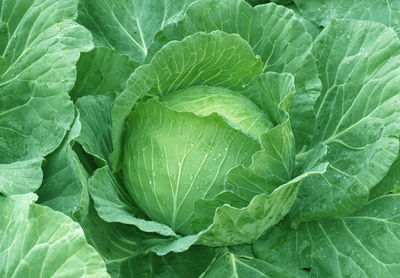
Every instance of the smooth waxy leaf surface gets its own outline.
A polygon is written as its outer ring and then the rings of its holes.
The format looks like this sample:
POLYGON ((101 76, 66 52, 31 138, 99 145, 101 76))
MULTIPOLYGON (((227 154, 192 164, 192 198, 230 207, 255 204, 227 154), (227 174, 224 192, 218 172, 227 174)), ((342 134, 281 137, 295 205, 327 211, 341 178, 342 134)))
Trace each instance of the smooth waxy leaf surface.
POLYGON ((285 266, 278 266, 270 264, 262 260, 250 257, 244 257, 236 256, 235 254, 227 252, 216 259, 202 276, 207 278, 220 277, 245 278, 245 277, 268 278, 295 278, 308 277, 306 271, 297 271, 285 266))
POLYGON ((232 244, 250 243, 254 241, 263 234, 270 228, 279 222, 289 211, 296 197, 299 186, 304 178, 314 175, 320 175, 325 172, 327 164, 322 164, 294 179, 278 188, 269 195, 261 194, 255 196, 246 207, 240 208, 231 207, 228 203, 216 209, 215 215, 212 224, 205 232, 200 234, 200 243, 212 246, 224 246, 232 244))
POLYGON ((313 22, 303 16, 295 4, 293 2, 286 6, 295 12, 296 16, 304 26, 307 33, 309 33, 312 37, 314 40, 318 34, 319 34, 321 30, 319 26, 313 22))
POLYGON ((42 182, 43 174, 41 167, 43 159, 36 159, 16 162, 8 164, 0 164, 0 193, 6 196, 16 194, 23 194, 36 191, 40 186, 42 182))
POLYGON ((395 161, 392 165, 387 174, 381 181, 380 183, 373 188, 370 192, 369 198, 372 199, 386 194, 390 192, 394 192, 398 193, 398 191, 400 188, 400 156, 398 156, 395 161))
POLYGON ((77 1, 73 0, 60 1, 50 0, 20 1, 4 0, 0 2, 2 31, 0 35, 0 54, 4 59, 5 67, 0 73, 0 162, 7 163, 17 160, 25 160, 44 156, 50 153, 59 145, 70 126, 74 117, 73 107, 67 93, 72 87, 75 81, 75 64, 79 57, 81 51, 89 51, 92 46, 91 37, 88 31, 71 20, 76 17, 77 7, 77 1))
POLYGON ((139 273, 143 277, 176 278, 196 278, 201 276, 205 269, 207 269, 216 257, 217 253, 214 249, 200 246, 201 247, 193 247, 189 250, 183 253, 171 253, 165 256, 158 256, 151 254, 144 256, 138 256, 124 262, 120 265, 118 270, 122 277, 128 277, 132 276, 132 273, 139 273), (190 264, 190 268, 186 267, 190 264))
POLYGON ((108 222, 119 222, 136 226, 140 229, 147 232, 152 232, 167 236, 174 236, 175 234, 171 228, 165 225, 152 221, 147 221, 143 219, 134 217, 136 213, 135 207, 126 203, 126 197, 122 199, 120 192, 117 191, 119 187, 118 182, 112 175, 107 166, 98 170, 95 174, 89 181, 90 191, 91 195, 95 202, 95 207, 101 218, 108 222), (107 186, 107 190, 103 189, 107 186))
POLYGON ((323 1, 313 0, 294 0, 302 15, 314 22, 320 26, 326 26, 331 19, 353 19, 368 20, 382 23, 394 29, 398 35, 400 33, 400 4, 395 0, 366 0, 362 1, 352 0, 327 0, 323 1))
POLYGON ((75 85, 70 93, 72 99, 75 101, 80 97, 90 95, 104 95, 108 96, 113 100, 121 92, 125 89, 125 84, 130 75, 138 65, 138 64, 131 61, 128 56, 119 54, 117 51, 102 47, 98 47, 87 53, 82 53, 77 63, 77 77, 75 85))
POLYGON ((79 22, 86 27, 92 32, 96 46, 103 46, 117 50, 121 54, 128 55, 132 61, 142 63, 147 54, 148 49, 156 32, 163 28, 163 26, 178 19, 192 0, 164 1, 157 1, 125 0, 121 1, 113 0, 102 0, 98 1, 85 0, 80 1, 79 12, 79 22))
POLYGON ((233 128, 239 130, 256 141, 260 141, 260 136, 273 126, 272 122, 268 119, 267 114, 254 103, 240 93, 234 92, 224 88, 214 87, 194 87, 176 92, 162 99, 166 106, 175 111, 180 112, 190 112, 198 116, 204 117, 214 113, 219 115, 233 128))
POLYGON ((310 277, 396 277, 400 270, 400 248, 398 239, 400 212, 398 206, 400 195, 396 194, 381 197, 369 202, 363 209, 349 216, 318 222, 312 222, 301 224, 297 230, 281 227, 274 229, 262 239, 254 244, 255 253, 259 257, 273 263, 293 263, 297 261, 297 267, 304 268, 311 268, 310 277), (293 249, 299 250, 297 254, 293 253, 293 249))
POLYGON ((68 215, 72 215, 76 213, 83 214, 87 213, 89 199, 87 189, 87 181, 88 175, 72 148, 73 141, 78 137, 81 131, 81 125, 78 113, 76 118, 62 144, 53 153, 46 157, 46 162, 43 167, 44 176, 42 185, 37 192, 39 196, 39 203, 50 207, 55 210, 60 211, 68 215))
POLYGON ((105 264, 93 248, 87 242, 79 225, 66 216, 43 206, 31 204, 35 197, 33 194, 5 198, 0 196, 0 209, 2 213, 0 220, 1 241, 0 246, 0 276, 6 277, 109 277, 105 269, 105 264))
POLYGON ((264 129, 263 133, 260 137, 260 143, 263 148, 252 157, 252 164, 248 167, 241 165, 231 170, 227 178, 227 183, 233 186, 232 191, 249 201, 253 196, 263 193, 269 194, 279 186, 291 180, 293 176, 295 147, 294 137, 290 126, 288 112, 293 95, 295 91, 293 81, 293 77, 289 74, 266 73, 256 76, 248 85, 242 93, 246 97, 258 105, 267 116, 267 117, 275 126, 269 130, 264 129))
POLYGON ((150 237, 133 226, 120 223, 110 223, 105 221, 99 217, 92 203, 89 208, 88 217, 82 218, 79 222, 84 231, 89 244, 93 246, 101 256, 106 263, 108 272, 111 273, 110 268, 110 264, 119 264, 133 257, 140 255, 143 251, 141 244, 141 240, 150 237))
POLYGON ((96 162, 99 167, 105 166, 107 163, 109 166, 109 157, 112 148, 111 143, 111 99, 107 96, 86 96, 78 99, 76 106, 80 114, 80 119, 82 126, 81 132, 76 140, 76 141, 80 143, 85 151, 96 159, 96 162))
POLYGON ((368 199, 368 191, 376 185, 385 175, 397 156, 398 148, 398 138, 400 134, 400 97, 397 92, 400 82, 400 66, 398 62, 400 51, 400 42, 393 31, 381 24, 361 21, 343 20, 335 20, 323 30, 314 43, 313 53, 316 58, 323 86, 320 99, 316 102, 317 116, 317 129, 313 138, 313 144, 326 144, 328 148, 327 154, 321 159, 330 162, 327 172, 322 176, 315 176, 304 182, 299 194, 299 199, 293 212, 294 217, 300 216, 301 219, 314 219, 350 213, 362 207, 368 199))

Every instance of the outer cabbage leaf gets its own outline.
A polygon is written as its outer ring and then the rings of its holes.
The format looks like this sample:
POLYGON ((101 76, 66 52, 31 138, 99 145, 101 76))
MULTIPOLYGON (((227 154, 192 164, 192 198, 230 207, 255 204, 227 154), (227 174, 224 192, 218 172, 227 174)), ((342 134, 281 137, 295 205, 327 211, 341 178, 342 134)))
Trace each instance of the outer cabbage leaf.
POLYGON ((318 34, 319 34, 321 30, 320 27, 313 22, 304 17, 301 13, 297 7, 294 3, 291 3, 291 4, 287 6, 289 8, 295 12, 296 16, 304 26, 307 33, 309 33, 312 37, 314 40, 318 34))
MULTIPOLYGON (((6 67, 7 66, 7 62, 4 57, 1 57, 0 55, 0 73, 2 73, 6 67)), ((0 27, 1 25, 5 26, 5 24, 1 23, 0 22, 0 27)))
POLYGON ((32 204, 35 197, 32 193, 27 195, 15 195, 11 197, 0 197, 0 209, 2 213, 0 220, 1 241, 0 246, 0 276, 5 277, 109 277, 106 271, 104 263, 92 246, 88 245, 80 226, 65 215, 43 206, 32 204))
POLYGON ((100 0, 96 1, 86 0, 81 0, 79 8, 79 22, 86 27, 92 32, 96 46, 104 46, 116 50, 121 54, 128 55, 132 61, 140 63, 145 59, 150 45, 156 32, 163 28, 163 26, 180 18, 185 9, 193 0, 158 1, 126 0, 100 0))
POLYGON ((260 141, 262 149, 253 156, 251 165, 248 167, 241 165, 231 170, 227 177, 227 183, 234 187, 230 189, 242 198, 249 200, 254 196, 258 194, 265 193, 269 194, 279 186, 291 180, 294 175, 295 153, 294 139, 290 125, 288 112, 293 95, 295 91, 294 87, 293 78, 290 74, 267 73, 256 76, 241 93, 258 105, 267 115, 274 127, 264 132, 260 137, 260 141))
POLYGON ((326 0, 322 1, 316 0, 294 0, 295 3, 303 16, 320 26, 326 26, 331 19, 353 19, 368 20, 382 23, 389 27, 392 27, 399 36, 400 33, 400 5, 398 1, 394 0, 365 0, 361 1, 353 0, 326 0))
POLYGON ((119 54, 117 51, 102 47, 98 47, 87 53, 82 53, 77 63, 77 75, 75 85, 70 93, 72 99, 75 101, 80 97, 88 95, 104 95, 108 96, 113 100, 121 92, 125 89, 125 84, 130 75, 138 65, 138 64, 131 61, 128 56, 119 54))
POLYGON ((158 256, 154 254, 150 254, 143 256, 138 256, 125 261, 118 265, 117 271, 122 278, 126 277, 127 278, 132 277, 132 273, 140 273, 140 277, 176 278, 194 278, 201 277, 202 274, 209 266, 218 255, 219 252, 211 248, 201 246, 197 247, 193 247, 183 253, 173 253, 163 256, 158 256))
POLYGON ((137 218, 133 215, 137 214, 137 208, 135 211, 135 206, 132 200, 127 199, 129 193, 123 192, 119 192, 118 189, 122 189, 122 187, 111 173, 107 166, 98 170, 90 180, 90 192, 94 202, 97 212, 101 218, 108 222, 118 222, 137 226, 141 230, 147 232, 159 233, 159 234, 167 236, 176 236, 175 232, 169 227, 165 225, 152 221, 145 220, 140 218, 137 218))
POLYGON ((216 258, 213 262, 203 274, 202 277, 208 278, 221 277, 228 277, 245 278, 249 277, 262 278, 299 278, 308 277, 308 273, 305 271, 293 269, 284 265, 274 265, 262 260, 250 257, 241 257, 229 252, 226 252, 216 258))
POLYGON ((111 136, 111 100, 108 96, 104 96, 87 96, 79 98, 76 104, 76 106, 81 115, 82 130, 76 141, 80 143, 86 152, 95 158, 96 163, 98 167, 102 167, 106 165, 110 165, 109 158, 112 149, 111 136))
POLYGON ((42 182, 43 174, 41 167, 43 160, 41 157, 36 159, 22 161, 6 164, 0 164, 0 193, 6 196, 16 194, 23 194, 36 191, 40 186, 42 182))
POLYGON ((35 0, 27 1, 1 0, 0 4, 2 12, 0 20, 4 29, 0 34, 0 55, 6 60, 6 66, 0 74, 0 162, 8 163, 17 160, 26 160, 44 156, 55 150, 62 140, 74 119, 74 110, 67 93, 72 87, 75 81, 75 65, 81 51, 87 51, 92 48, 91 37, 88 31, 71 20, 76 17, 77 9, 77 0, 58 1, 54 0, 35 0))
POLYGON ((261 239, 255 243, 253 249, 258 257, 272 263, 282 265, 290 263, 297 268, 307 268, 311 269, 310 277, 396 277, 400 270, 400 244, 398 238, 400 213, 398 204, 400 200, 400 195, 395 194, 380 197, 371 201, 359 211, 349 216, 330 219, 318 222, 309 222, 301 224, 296 231, 282 225, 273 229, 261 239))
POLYGON ((371 189, 369 197, 371 199, 384 195, 390 192, 394 192, 399 193, 400 185, 400 155, 398 155, 395 161, 390 168, 386 176, 382 179, 380 183, 371 189))
POLYGON ((89 199, 87 185, 88 174, 82 165, 76 154, 72 149, 75 140, 79 135, 81 131, 81 124, 78 112, 70 130, 60 146, 52 153, 46 157, 46 162, 43 167, 44 176, 42 185, 37 192, 39 196, 39 203, 71 216, 73 215, 78 217, 87 214, 89 199))
POLYGON ((106 264, 108 273, 113 277, 119 277, 120 271, 120 266, 134 257, 142 254, 145 250, 141 245, 141 240, 152 237, 153 235, 142 232, 132 225, 127 225, 120 223, 109 223, 100 218, 92 204, 89 207, 88 217, 82 218, 79 222, 83 229, 86 237, 90 245, 92 245, 102 257, 106 264))
POLYGON ((297 195, 298 189, 303 179, 315 175, 320 175, 325 172, 326 164, 322 164, 317 167, 281 186, 276 189, 269 195, 263 194, 256 195, 247 206, 240 208, 233 207, 228 204, 225 204, 217 209, 212 223, 205 231, 200 233, 199 243, 212 246, 223 246, 235 244, 250 243, 254 241, 263 234, 270 228, 279 222, 289 211, 297 195))
POLYGON ((218 30, 234 34, 238 34, 249 43, 256 55, 260 55, 264 63, 263 71, 284 72, 290 73, 295 77, 296 93, 291 106, 291 122, 298 149, 308 143, 313 132, 315 119, 313 109, 313 105, 318 96, 320 88, 320 83, 315 65, 315 61, 310 52, 313 39, 305 31, 304 27, 291 10, 272 3, 253 8, 243 0, 203 0, 197 1, 190 5, 183 19, 178 22, 169 24, 157 34, 152 45, 149 50, 148 61, 166 43, 173 40, 181 40, 187 36, 200 31, 207 32, 218 30))
MULTIPOLYGON (((328 153, 320 160, 329 162, 328 170, 324 175, 312 177, 304 181, 292 214, 296 221, 302 220, 319 219, 331 216, 346 215, 362 207, 368 200, 369 191, 384 177, 397 156, 399 145, 398 138, 400 134, 400 97, 398 88, 400 84, 400 66, 399 62, 400 42, 393 30, 378 23, 349 20, 333 20, 321 33, 314 42, 313 53, 317 60, 317 64, 323 86, 321 96, 316 103, 317 119, 317 129, 313 138, 313 145, 326 144, 328 153)), ((312 148, 307 152, 313 152, 312 148)))

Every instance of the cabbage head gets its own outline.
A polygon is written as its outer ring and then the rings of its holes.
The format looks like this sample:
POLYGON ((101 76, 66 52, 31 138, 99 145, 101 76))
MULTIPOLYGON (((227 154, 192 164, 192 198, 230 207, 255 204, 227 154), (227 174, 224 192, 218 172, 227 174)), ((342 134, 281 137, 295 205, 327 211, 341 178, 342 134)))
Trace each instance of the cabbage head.
MULTIPOLYGON (((194 206, 197 200, 210 200, 233 187, 229 182, 229 175, 238 166, 248 167, 251 163, 253 155, 261 150, 261 136, 274 127, 273 119, 270 120, 264 111, 243 94, 225 88, 202 86, 196 86, 186 89, 178 90, 159 100, 153 99, 138 103, 127 121, 127 133, 125 139, 123 155, 123 172, 125 183, 131 195, 143 210, 153 219, 171 226, 175 231, 187 234, 193 233, 192 224, 194 214, 194 206)), ((284 177, 290 179, 293 157, 287 156, 287 165, 282 163, 277 171, 285 173, 284 177)), ((280 140, 293 146, 293 140, 287 140, 282 132, 280 140)), ((270 188, 277 185, 271 183, 270 188)))
POLYGON ((251 242, 280 220, 287 214, 295 199, 301 180, 313 172, 307 172, 295 179, 295 137, 292 130, 288 112, 295 93, 294 75, 287 73, 263 73, 263 61, 260 55, 255 54, 248 42, 238 35, 217 30, 208 33, 197 32, 181 40, 168 43, 157 52, 148 64, 140 67, 132 74, 127 84, 127 88, 116 100, 114 108, 114 140, 121 139, 120 144, 115 144, 112 157, 116 171, 121 169, 125 187, 130 196, 151 220, 164 224, 180 235, 197 235, 199 243, 218 246, 251 242))

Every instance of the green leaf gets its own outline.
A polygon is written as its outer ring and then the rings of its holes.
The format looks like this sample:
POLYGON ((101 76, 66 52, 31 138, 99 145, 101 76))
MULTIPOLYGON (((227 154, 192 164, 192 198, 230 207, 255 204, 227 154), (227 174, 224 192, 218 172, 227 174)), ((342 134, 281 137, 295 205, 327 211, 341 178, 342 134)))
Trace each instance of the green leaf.
POLYGON ((388 172, 385 177, 381 180, 379 184, 378 184, 370 190, 370 193, 369 198, 372 199, 379 197, 386 194, 390 192, 394 192, 398 193, 398 189, 400 188, 400 155, 398 155, 396 159, 390 168, 388 172))
POLYGON ((73 0, 58 1, 54 0, 17 1, 13 0, 2 0, 0 3, 2 11, 0 21, 4 23, 7 32, 0 32, 0 55, 6 60, 7 65, 0 75, 0 162, 7 163, 19 160, 27 160, 44 156, 55 150, 62 140, 73 121, 74 115, 73 106, 69 99, 67 92, 72 88, 75 81, 75 64, 79 57, 81 51, 87 51, 92 48, 91 37, 88 31, 71 20, 76 17, 77 1, 73 0))
POLYGON ((316 0, 294 0, 294 1, 302 15, 320 26, 326 26, 331 19, 354 19, 374 21, 385 24, 385 25, 394 29, 399 36, 400 34, 400 6, 396 0, 365 0, 361 1, 353 0, 326 0, 322 1, 316 0))
POLYGON ((196 235, 191 235, 182 237, 174 238, 154 238, 143 241, 141 243, 146 252, 153 252, 160 256, 163 256, 171 252, 175 252, 177 253, 187 251, 191 246, 195 244, 199 237, 197 233, 196 235))
MULTIPOLYGON (((301 230, 293 230, 290 226, 290 222, 286 218, 267 232, 256 241, 253 243, 252 248, 254 255, 258 258, 275 265, 286 266, 297 270, 304 269, 309 269, 311 266, 311 243, 309 235, 305 229, 301 230)), ((300 229, 304 228, 300 225, 300 229)))
POLYGON ((78 21, 92 32, 96 46, 104 46, 112 49, 116 49, 120 54, 128 55, 132 61, 142 63, 147 54, 148 49, 156 32, 163 28, 163 26, 178 19, 187 7, 193 0, 160 1, 159 2, 135 0, 99 0, 95 1, 87 0, 80 0, 79 15, 78 21))
POLYGON ((231 170, 227 177, 227 183, 233 186, 231 190, 243 198, 249 200, 255 195, 263 193, 269 194, 279 186, 291 180, 293 175, 295 160, 295 148, 294 139, 290 125, 288 112, 294 92, 293 76, 286 74, 268 73, 256 76, 249 84, 242 93, 264 110, 271 122, 275 125, 272 129, 264 130, 260 138, 262 149, 253 155, 251 165, 248 167, 241 165, 231 170))
POLYGON ((223 246, 235 244, 250 243, 254 241, 259 237, 267 230, 275 225, 287 214, 296 198, 298 189, 302 180, 308 176, 317 175, 321 175, 326 169, 327 164, 322 164, 285 184, 280 186, 269 195, 264 194, 260 194, 254 197, 246 207, 240 208, 231 207, 227 204, 216 209, 213 222, 208 229, 200 233, 200 237, 197 243, 213 246, 223 246))
POLYGON ((261 240, 255 243, 254 248, 256 254, 265 260, 281 261, 285 258, 286 262, 291 262, 290 256, 305 256, 309 259, 301 266, 311 268, 311 277, 396 277, 400 268, 400 245, 398 241, 400 212, 398 204, 400 200, 400 194, 382 196, 371 201, 359 211, 349 216, 316 222, 310 222, 299 225, 298 230, 282 229, 273 230, 261 240), (292 249, 299 250, 297 254, 293 253, 292 249))
POLYGON ((77 115, 71 129, 58 149, 46 157, 46 162, 43 167, 44 176, 42 185, 37 192, 39 196, 39 203, 50 207, 55 210, 60 211, 71 216, 75 214, 80 216, 87 213, 89 197, 88 198, 87 183, 88 175, 72 148, 73 141, 79 136, 81 129, 81 124, 79 118, 79 113, 77 115))
POLYGON ((293 2, 293 0, 270 0, 270 2, 273 2, 279 5, 287 5, 293 2))
POLYGON ((130 196, 125 192, 120 193, 121 188, 116 178, 111 173, 108 167, 104 167, 97 170, 93 176, 89 181, 89 188, 92 199, 93 198, 95 207, 100 217, 107 222, 118 222, 131 225, 134 225, 141 230, 146 232, 157 233, 166 236, 176 236, 175 232, 168 226, 152 221, 146 220, 141 218, 137 218, 133 215, 137 214, 137 210, 130 200, 126 200, 127 196, 130 196))
POLYGON ((286 266, 279 265, 274 265, 264 261, 255 258, 241 257, 232 253, 226 252, 216 259, 209 267, 205 273, 200 277, 209 278, 226 277, 245 278, 249 277, 262 278, 297 278, 308 277, 307 272, 293 269, 286 266))
POLYGON ((398 90, 400 83, 400 68, 398 62, 400 51, 400 42, 394 31, 378 23, 349 20, 334 20, 320 33, 313 46, 313 53, 317 60, 317 64, 323 86, 320 99, 316 102, 317 120, 317 129, 313 138, 313 145, 326 144, 329 151, 322 160, 330 163, 325 175, 312 177, 303 182, 292 216, 298 220, 307 220, 348 214, 362 207, 368 201, 368 192, 384 177, 397 156, 399 145, 398 138, 400 134, 400 97, 398 90))
POLYGON ((140 273, 140 277, 147 278, 155 277, 160 278, 198 278, 203 272, 212 262, 216 256, 216 251, 211 248, 199 246, 200 247, 194 247, 183 253, 171 253, 165 256, 157 256, 153 254, 149 254, 144 256, 139 256, 123 262, 120 266, 119 271, 121 277, 132 277, 132 273, 140 273))
POLYGON ((76 103, 76 107, 80 114, 80 119, 82 126, 81 132, 76 141, 80 143, 85 151, 96 159, 97 165, 101 167, 106 165, 110 165, 109 158, 112 149, 111 138, 111 101, 109 97, 100 95, 101 96, 87 96, 79 98, 76 103))
POLYGON ((32 159, 34 160, 21 161, 8 164, 0 164, 0 193, 6 196, 10 195, 19 194, 23 194, 33 192, 37 190, 40 186, 42 182, 43 174, 41 167, 43 160, 42 158, 32 159))
POLYGON ((234 90, 242 88, 252 77, 261 72, 261 61, 254 54, 248 43, 236 35, 230 35, 219 31, 208 34, 199 33, 186 37, 183 41, 169 43, 153 58, 150 64, 139 67, 131 76, 127 83, 126 89, 117 98, 113 107, 112 114, 113 125, 112 130, 113 151, 111 158, 114 170, 118 171, 121 167, 121 153, 123 142, 125 121, 138 100, 146 95, 166 95, 177 90, 199 85, 218 86, 234 90), (237 59, 238 55, 242 58, 237 59))
POLYGON ((110 223, 105 221, 99 217, 94 207, 92 202, 89 207, 88 217, 82 218, 79 222, 90 245, 94 247, 104 260, 108 270, 110 264, 124 261, 141 254, 144 251, 141 245, 142 240, 152 236, 152 234, 147 234, 138 230, 135 226, 118 223, 110 223))
POLYGON ((268 119, 267 112, 263 110, 241 93, 236 92, 220 87, 199 86, 177 91, 161 99, 164 104, 169 108, 178 112, 189 112, 201 117, 209 116, 214 113, 219 115, 229 125, 233 128, 239 130, 254 140, 259 142, 261 135, 269 129, 273 127, 272 120, 268 119))
POLYGON ((130 75, 138 65, 138 64, 131 61, 128 56, 122 55, 116 51, 102 47, 98 47, 87 53, 82 53, 77 63, 77 78, 74 88, 70 91, 71 98, 75 101, 80 97, 88 95, 108 95, 112 100, 125 89, 125 84, 130 75))
POLYGON ((35 197, 32 193, 28 195, 17 195, 6 198, 0 196, 0 210, 3 214, 0 218, 0 231, 1 235, 0 250, 0 277, 109 277, 106 271, 104 262, 93 248, 87 242, 79 225, 63 214, 43 206, 32 204, 35 197))
MULTIPOLYGON (((0 73, 2 73, 5 69, 7 66, 7 61, 5 60, 6 59, 0 56, 0 73)), ((1 22, 0 24, 1 26, 1 22)))
POLYGON ((287 6, 287 7, 291 9, 299 20, 304 26, 307 33, 309 33, 312 37, 314 40, 320 32, 321 30, 317 25, 303 16, 297 7, 294 3, 291 4, 287 6))
POLYGON ((260 55, 264 63, 263 72, 290 72, 295 78, 296 93, 291 106, 291 121, 297 144, 299 149, 310 141, 314 128, 314 118, 313 106, 319 94, 320 86, 314 59, 311 53, 312 37, 306 33, 304 27, 291 10, 272 3, 253 8, 243 0, 203 0, 194 2, 188 9, 182 20, 168 25, 156 35, 153 43, 149 50, 148 61, 164 45, 170 41, 182 39, 199 31, 208 32, 219 30, 233 34, 238 34, 249 43, 256 55, 260 55))

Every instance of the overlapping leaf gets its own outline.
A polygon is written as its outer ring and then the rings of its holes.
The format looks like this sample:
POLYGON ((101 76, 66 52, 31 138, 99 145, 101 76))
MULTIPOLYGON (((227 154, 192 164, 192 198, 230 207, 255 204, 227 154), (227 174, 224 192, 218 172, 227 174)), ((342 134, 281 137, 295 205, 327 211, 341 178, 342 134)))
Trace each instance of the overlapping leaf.
POLYGON ((260 55, 264 63, 263 71, 284 72, 290 73, 295 77, 296 94, 291 105, 291 121, 294 134, 299 148, 303 145, 308 143, 314 130, 314 122, 313 105, 319 93, 320 85, 315 66, 315 62, 310 52, 312 39, 305 31, 304 27, 295 16, 291 10, 271 3, 253 8, 243 0, 206 0, 204 1, 197 1, 190 5, 183 19, 176 23, 172 23, 157 34, 152 45, 149 50, 148 60, 166 43, 173 40, 180 40, 199 31, 208 32, 219 30, 229 33, 238 34, 249 43, 256 55, 260 55))
POLYGON ((21 161, 8 164, 0 164, 0 193, 6 196, 16 194, 23 194, 36 191, 40 186, 42 182, 43 174, 41 167, 43 160, 42 158, 33 159, 25 161, 21 161))
POLYGON ((254 249, 257 256, 271 263, 288 264, 297 268, 306 268, 311 269, 310 277, 396 277, 400 270, 400 245, 398 237, 399 232, 399 212, 398 203, 400 199, 400 194, 383 196, 370 202, 361 210, 349 216, 317 222, 302 223, 295 231, 283 225, 274 229, 262 239, 255 243, 254 249))
POLYGON ((83 277, 109 277, 106 271, 104 263, 92 246, 88 245, 81 228, 67 216, 43 206, 32 204, 35 197, 32 193, 27 195, 18 195, 11 197, 0 197, 0 207, 2 214, 0 221, 1 240, 0 245, 0 276, 5 277, 83 277))
POLYGON ((374 21, 382 23, 394 29, 399 36, 400 33, 400 4, 395 0, 366 0, 362 1, 352 0, 327 0, 323 1, 313 0, 294 0, 302 15, 314 22, 320 26, 326 26, 331 19, 354 19, 374 21))
POLYGON ((121 92, 125 89, 125 84, 130 75, 138 65, 138 64, 131 61, 128 56, 119 54, 117 51, 102 47, 98 47, 87 53, 82 53, 80 58, 77 63, 77 74, 75 86, 73 88, 70 93, 72 99, 75 101, 80 97, 91 95, 104 95, 108 96, 113 100, 121 92))
POLYGON ((177 20, 183 13, 185 9, 193 0, 163 1, 156 2, 152 1, 130 0, 117 1, 102 0, 98 1, 82 0, 79 7, 79 22, 86 27, 92 32, 96 46, 104 46, 116 50, 121 54, 128 55, 132 61, 140 63, 145 59, 150 45, 156 32, 163 28, 165 24, 177 20))
POLYGON ((43 167, 44 176, 42 185, 37 192, 39 196, 39 203, 47 206, 53 209, 64 213, 68 215, 72 215, 76 213, 80 215, 86 214, 88 209, 88 193, 87 184, 88 174, 72 148, 74 141, 79 135, 81 131, 81 123, 78 113, 70 130, 60 146, 51 154, 47 156, 45 165, 43 167))
POLYGON ((77 15, 77 0, 68 0, 64 1, 46 0, 24 1, 4 0, 0 2, 1 8, 0 56, 4 58, 0 78, 0 162, 7 163, 19 160, 25 160, 45 156, 57 148, 72 123, 74 116, 74 110, 67 93, 72 87, 75 81, 75 64, 79 57, 81 51, 89 51, 92 46, 91 37, 88 31, 81 26, 72 21, 77 15))
POLYGON ((400 97, 398 90, 400 83, 400 41, 392 30, 378 23, 348 20, 334 20, 323 30, 314 43, 313 53, 317 60, 317 64, 323 86, 321 96, 316 103, 317 119, 317 129, 313 137, 313 145, 327 144, 327 154, 320 159, 330 162, 327 172, 321 176, 314 176, 303 183, 298 200, 293 211, 293 216, 299 219, 319 219, 330 216, 345 215, 362 207, 368 200, 369 191, 383 178, 396 158, 399 146, 398 139, 400 132, 400 97))

